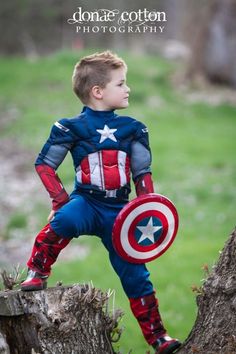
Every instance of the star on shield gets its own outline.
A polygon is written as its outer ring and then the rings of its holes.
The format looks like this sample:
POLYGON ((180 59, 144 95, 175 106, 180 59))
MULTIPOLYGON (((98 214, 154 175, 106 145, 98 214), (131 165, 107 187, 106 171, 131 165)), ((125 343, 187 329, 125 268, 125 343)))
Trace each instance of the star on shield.
POLYGON ((114 137, 114 133, 118 130, 116 129, 111 129, 106 125, 105 124, 103 129, 96 129, 96 131, 100 134, 101 134, 100 140, 99 143, 101 143, 107 139, 109 139, 115 142, 117 142, 117 140, 115 136, 114 137))
POLYGON ((142 234, 138 242, 139 243, 147 239, 153 243, 155 242, 154 235, 156 232, 162 228, 162 226, 154 226, 153 223, 153 219, 151 216, 146 226, 137 226, 137 227, 142 233, 142 234))

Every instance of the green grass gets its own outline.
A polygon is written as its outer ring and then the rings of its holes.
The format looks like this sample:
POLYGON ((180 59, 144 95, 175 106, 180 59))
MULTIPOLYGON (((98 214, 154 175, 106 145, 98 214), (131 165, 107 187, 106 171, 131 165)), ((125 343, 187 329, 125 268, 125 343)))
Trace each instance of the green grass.
MULTIPOLYGON (((235 225, 236 181, 236 108, 225 104, 215 107, 202 103, 189 103, 182 93, 172 87, 169 80, 176 67, 162 59, 154 56, 136 57, 123 53, 129 65, 128 83, 131 88, 130 108, 123 112, 143 121, 149 128, 153 159, 153 175, 157 192, 167 195, 176 204, 180 218, 180 227, 175 243, 168 252, 148 265, 151 272, 151 277, 157 292, 164 321, 171 335, 178 337, 182 340, 186 338, 194 322, 196 314, 195 296, 190 289, 192 285, 201 285, 201 281, 205 276, 201 266, 208 264, 210 268, 218 258, 218 254, 235 225)), ((72 69, 79 56, 75 53, 63 52, 31 62, 21 58, 6 59, 0 58, 1 115, 4 121, 1 129, 0 136, 12 138, 18 144, 32 151, 32 161, 48 135, 53 122, 62 117, 76 115, 81 109, 81 105, 71 91, 71 78, 72 69)), ((132 348, 134 354, 143 354, 148 348, 132 315, 116 274, 111 269, 106 252, 97 238, 83 237, 74 241, 78 248, 86 244, 90 251, 84 259, 78 259, 68 262, 57 261, 50 282, 51 286, 58 280, 62 280, 64 284, 93 281, 94 286, 104 289, 115 289, 115 306, 124 309, 125 315, 121 324, 125 329, 119 344, 122 353, 127 353, 132 348)), ((58 171, 68 189, 73 187, 73 172, 70 167, 71 161, 69 156, 58 171)), ((23 225, 24 217, 16 211, 16 218, 8 221, 10 226, 23 225)), ((45 212, 39 211, 38 219, 44 224, 45 212)))
MULTIPOLYGON (((7 225, 6 229, 8 232, 13 229, 25 229, 27 226, 27 218, 25 214, 16 212, 10 217, 8 222, 7 225)), ((6 237, 8 236, 6 232, 6 237)))

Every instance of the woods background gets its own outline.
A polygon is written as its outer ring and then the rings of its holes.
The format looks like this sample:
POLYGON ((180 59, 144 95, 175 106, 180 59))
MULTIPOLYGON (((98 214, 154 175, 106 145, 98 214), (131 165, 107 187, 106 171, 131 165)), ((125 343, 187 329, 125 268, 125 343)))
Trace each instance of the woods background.
MULTIPOLYGON (((100 49, 111 49, 124 57, 129 66, 128 83, 131 88, 131 105, 125 112, 144 121, 149 128, 153 157, 153 175, 156 191, 166 195, 176 204, 180 217, 180 227, 176 241, 167 253, 148 265, 159 299, 164 321, 171 335, 184 340, 192 328, 196 315, 195 293, 201 288, 202 279, 206 277, 205 271, 214 265, 224 244, 235 225, 236 181, 236 120, 236 1, 230 0, 189 1, 185 0, 139 1, 100 1, 12 0, 0 4, 0 137, 1 141, 0 160, 0 268, 11 270, 18 262, 23 269, 36 233, 44 225, 50 206, 47 194, 34 172, 34 161, 56 119, 77 115, 82 107, 71 92, 71 75, 74 64, 82 56, 100 49), (167 16, 163 33, 76 33, 75 27, 66 22, 80 6, 87 12, 105 8, 123 11, 136 11, 145 7, 149 10, 165 11, 167 16)), ((116 348, 125 354, 131 349, 136 354, 143 354, 148 348, 132 315, 118 280, 110 268, 106 253, 96 238, 80 238, 64 252, 55 266, 48 285, 53 286, 59 279, 65 284, 82 283, 92 280, 95 286, 104 289, 115 289, 114 306, 126 312, 120 325, 125 329, 116 348)), ((69 158, 58 172, 69 193, 73 187, 73 173, 69 158)))
POLYGON ((44 55, 63 48, 108 47, 118 50, 127 49, 132 52, 137 52, 163 54, 168 57, 190 57, 191 61, 188 74, 192 75, 201 72, 205 73, 212 81, 225 82, 231 85, 236 86, 236 34, 236 0, 211 0, 207 1, 201 0, 197 2, 193 0, 161 0, 155 1, 149 0, 144 3, 140 0, 126 2, 125 0, 115 1, 102 0, 95 4, 91 1, 64 1, 60 0, 36 1, 26 0, 22 1, 12 0, 1 4, 0 15, 1 46, 0 53, 7 55, 21 54, 30 57, 34 57, 38 55, 44 55), (96 33, 75 33, 67 22, 80 5, 85 12, 105 8, 132 11, 145 8, 151 10, 165 11, 167 15, 167 20, 163 34, 143 34, 141 37, 135 34, 123 33, 96 33))

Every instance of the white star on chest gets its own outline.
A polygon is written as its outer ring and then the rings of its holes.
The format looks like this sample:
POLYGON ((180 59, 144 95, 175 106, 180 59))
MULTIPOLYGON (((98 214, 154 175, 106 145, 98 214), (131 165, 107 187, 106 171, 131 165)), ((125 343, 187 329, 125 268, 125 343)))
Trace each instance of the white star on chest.
POLYGON ((114 137, 114 133, 118 130, 116 129, 111 129, 106 125, 105 124, 103 129, 96 129, 96 131, 100 134, 101 134, 100 140, 99 143, 101 143, 107 139, 109 139, 113 141, 117 142, 117 140, 115 136, 114 137))
POLYGON ((147 225, 145 226, 137 226, 137 227, 142 233, 142 234, 138 242, 139 243, 140 243, 145 240, 148 239, 153 243, 155 242, 154 237, 155 232, 156 232, 162 228, 162 226, 154 226, 153 224, 153 220, 151 216, 150 218, 147 225))

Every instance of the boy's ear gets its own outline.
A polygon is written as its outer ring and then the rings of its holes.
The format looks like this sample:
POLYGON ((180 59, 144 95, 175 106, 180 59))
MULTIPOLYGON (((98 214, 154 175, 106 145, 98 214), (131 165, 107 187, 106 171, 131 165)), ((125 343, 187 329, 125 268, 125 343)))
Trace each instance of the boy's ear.
POLYGON ((101 87, 97 85, 95 86, 93 86, 91 90, 91 93, 94 98, 98 99, 102 99, 103 95, 103 91, 101 87))

